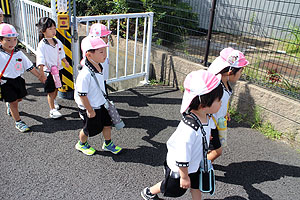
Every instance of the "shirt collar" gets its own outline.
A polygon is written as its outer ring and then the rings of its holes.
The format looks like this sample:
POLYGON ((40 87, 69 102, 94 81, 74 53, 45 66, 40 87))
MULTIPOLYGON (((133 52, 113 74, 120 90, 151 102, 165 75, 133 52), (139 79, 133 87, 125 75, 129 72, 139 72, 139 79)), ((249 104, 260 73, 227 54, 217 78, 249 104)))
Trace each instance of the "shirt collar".
MULTIPOLYGON (((95 73, 99 73, 102 74, 102 72, 99 72, 87 58, 85 60, 85 64, 91 71, 95 73)), ((99 65, 102 71, 103 71, 103 68, 101 64, 99 62, 99 65)))
MULTIPOLYGON (((6 53, 7 55, 11 55, 3 49, 2 45, 0 45, 0 52, 6 53)), ((19 50, 20 52, 20 49, 16 47, 15 46, 14 53, 14 54, 18 52, 19 50)))
MULTIPOLYGON (((43 38, 43 41, 44 43, 53 47, 46 38, 43 38)), ((57 45, 55 44, 58 44, 57 40, 54 38, 52 38, 54 42, 55 46, 57 45)))

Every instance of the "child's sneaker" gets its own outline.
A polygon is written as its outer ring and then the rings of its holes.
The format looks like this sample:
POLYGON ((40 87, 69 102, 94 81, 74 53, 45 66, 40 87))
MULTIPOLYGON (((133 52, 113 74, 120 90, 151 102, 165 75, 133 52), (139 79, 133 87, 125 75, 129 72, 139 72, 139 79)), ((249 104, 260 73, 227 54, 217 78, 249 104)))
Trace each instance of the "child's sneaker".
POLYGON ((54 106, 56 110, 59 110, 60 109, 60 105, 58 104, 56 100, 54 100, 54 106))
POLYGON ((11 116, 10 106, 9 102, 6 102, 7 110, 7 115, 11 116))
POLYGON ((102 148, 103 150, 112 152, 114 154, 118 154, 122 149, 121 147, 115 146, 113 142, 111 141, 107 146, 104 141, 102 148))
POLYGON ((79 151, 80 151, 86 155, 92 155, 94 154, 96 150, 90 146, 87 142, 83 145, 80 144, 80 141, 78 141, 78 142, 75 146, 75 148, 79 151))
POLYGON ((22 121, 17 122, 15 123, 15 127, 21 132, 22 132, 22 133, 30 130, 28 126, 22 121))
POLYGON ((52 109, 51 111, 50 109, 50 113, 49 116, 54 119, 56 119, 62 117, 62 114, 56 109, 52 109))
POLYGON ((158 200, 159 199, 157 195, 155 194, 156 195, 151 194, 150 189, 147 187, 145 188, 141 191, 141 197, 142 195, 143 199, 148 200, 155 199, 153 200, 158 200))

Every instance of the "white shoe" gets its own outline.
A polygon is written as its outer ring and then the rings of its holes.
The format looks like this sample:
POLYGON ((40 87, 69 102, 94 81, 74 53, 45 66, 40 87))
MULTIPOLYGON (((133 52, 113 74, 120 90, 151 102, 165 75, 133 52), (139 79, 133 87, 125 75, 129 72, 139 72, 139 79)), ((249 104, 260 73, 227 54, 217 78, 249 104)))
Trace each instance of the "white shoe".
POLYGON ((62 117, 62 114, 58 111, 56 110, 58 109, 52 109, 51 111, 50 109, 50 113, 49 116, 54 119, 56 119, 62 117))
POLYGON ((59 110, 60 109, 60 105, 58 104, 56 100, 54 100, 54 106, 56 110, 59 110))

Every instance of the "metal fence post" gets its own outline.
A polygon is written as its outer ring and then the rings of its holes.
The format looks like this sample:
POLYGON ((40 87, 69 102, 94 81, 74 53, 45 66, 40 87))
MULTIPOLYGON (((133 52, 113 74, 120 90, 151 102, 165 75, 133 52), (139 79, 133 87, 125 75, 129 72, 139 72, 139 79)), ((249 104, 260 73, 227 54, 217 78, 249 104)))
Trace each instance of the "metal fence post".
POLYGON ((21 0, 21 4, 22 16, 22 20, 24 31, 24 38, 26 45, 26 52, 29 53, 29 49, 27 48, 28 44, 28 36, 27 21, 27 17, 25 17, 26 12, 25 11, 25 7, 24 2, 25 1, 21 0))
POLYGON ((212 31, 214 19, 215 10, 216 4, 216 0, 212 0, 212 7, 210 13, 210 18, 208 31, 207 40, 205 53, 204 62, 204 66, 207 66, 208 62, 208 57, 209 53, 210 43, 212 31))
POLYGON ((145 82, 148 83, 149 75, 149 71, 151 55, 151 49, 152 35, 152 31, 153 17, 154 13, 149 13, 148 28, 147 44, 146 63, 146 71, 145 82))

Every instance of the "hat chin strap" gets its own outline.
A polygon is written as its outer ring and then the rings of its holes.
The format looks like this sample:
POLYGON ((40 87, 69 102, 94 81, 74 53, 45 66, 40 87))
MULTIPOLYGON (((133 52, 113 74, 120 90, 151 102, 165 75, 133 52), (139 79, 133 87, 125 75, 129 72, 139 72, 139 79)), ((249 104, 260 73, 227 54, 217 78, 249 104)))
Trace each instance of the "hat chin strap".
POLYGON ((95 62, 93 59, 89 58, 89 60, 93 62, 94 64, 98 65, 100 63, 95 62))

